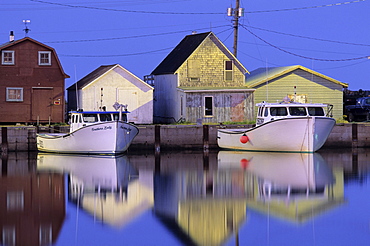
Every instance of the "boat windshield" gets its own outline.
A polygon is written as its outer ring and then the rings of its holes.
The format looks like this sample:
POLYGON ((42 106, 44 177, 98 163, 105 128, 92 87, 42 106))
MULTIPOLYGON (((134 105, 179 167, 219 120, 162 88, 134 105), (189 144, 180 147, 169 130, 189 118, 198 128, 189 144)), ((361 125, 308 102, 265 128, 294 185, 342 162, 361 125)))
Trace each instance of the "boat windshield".
POLYGON ((308 107, 308 112, 310 116, 325 116, 325 113, 322 107, 308 107))
POLYGON ((307 114, 305 108, 306 107, 290 107, 289 110, 290 115, 295 116, 306 116, 307 114))
POLYGON ((101 113, 103 114, 99 114, 100 120, 100 121, 104 122, 105 121, 112 121, 112 118, 110 113, 101 113))
POLYGON ((273 116, 287 116, 287 111, 286 107, 271 107, 270 110, 270 115, 273 116))
MULTIPOLYGON (((119 119, 119 113, 117 112, 118 113, 113 113, 113 119, 116 121, 120 120, 119 119)), ((122 121, 127 122, 127 114, 126 113, 122 113, 122 121)))
POLYGON ((96 122, 98 121, 98 117, 97 114, 83 114, 83 121, 87 123, 91 123, 96 122))

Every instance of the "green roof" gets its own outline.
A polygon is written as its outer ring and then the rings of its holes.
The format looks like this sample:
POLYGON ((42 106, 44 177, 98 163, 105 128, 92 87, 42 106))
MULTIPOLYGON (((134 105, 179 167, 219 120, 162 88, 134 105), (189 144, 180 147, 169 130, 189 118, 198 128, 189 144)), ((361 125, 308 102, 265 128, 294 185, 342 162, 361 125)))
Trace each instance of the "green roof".
POLYGON ((348 87, 348 84, 339 81, 324 75, 300 65, 295 65, 293 66, 276 67, 264 68, 259 68, 253 71, 246 75, 246 84, 249 88, 253 88, 260 85, 261 84, 279 78, 279 77, 284 75, 295 70, 300 69, 330 81, 336 84, 338 84, 346 88, 348 87))

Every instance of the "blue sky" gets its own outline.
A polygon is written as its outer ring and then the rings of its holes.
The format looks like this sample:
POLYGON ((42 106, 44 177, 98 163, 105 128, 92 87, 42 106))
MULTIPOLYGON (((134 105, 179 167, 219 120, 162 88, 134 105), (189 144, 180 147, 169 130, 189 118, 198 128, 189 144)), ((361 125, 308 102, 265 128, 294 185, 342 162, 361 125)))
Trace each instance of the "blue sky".
MULTIPOLYGON (((233 52, 233 33, 232 18, 227 16, 227 8, 235 6, 235 0, 73 0, 1 0, 0 5, 0 44, 9 41, 9 32, 14 31, 16 40, 25 37, 23 20, 30 20, 28 36, 55 49, 65 71, 72 78, 66 79, 66 88, 101 65, 120 64, 141 79, 150 73, 183 38, 195 31, 199 33, 211 31, 233 52)), ((344 83, 349 83, 349 90, 370 89, 370 48, 370 18, 368 14, 370 7, 370 0, 319 0, 313 1, 305 0, 295 1, 291 0, 281 1, 262 0, 254 1, 240 0, 240 4, 245 13, 239 20, 239 33, 237 57, 249 71, 262 67, 270 67, 296 65, 302 65, 344 83)))

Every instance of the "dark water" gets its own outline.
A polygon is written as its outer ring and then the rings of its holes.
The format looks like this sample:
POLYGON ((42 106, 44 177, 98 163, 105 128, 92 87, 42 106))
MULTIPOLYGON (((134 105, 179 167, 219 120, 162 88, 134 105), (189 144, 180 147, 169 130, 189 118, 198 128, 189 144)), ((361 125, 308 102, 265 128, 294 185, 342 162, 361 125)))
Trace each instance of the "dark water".
POLYGON ((370 245, 370 150, 361 149, 355 152, 351 150, 325 150, 312 154, 234 152, 230 151, 210 152, 162 152, 159 156, 152 153, 129 153, 120 157, 59 155, 16 152, 1 157, 0 202, 1 245, 189 245, 370 245))

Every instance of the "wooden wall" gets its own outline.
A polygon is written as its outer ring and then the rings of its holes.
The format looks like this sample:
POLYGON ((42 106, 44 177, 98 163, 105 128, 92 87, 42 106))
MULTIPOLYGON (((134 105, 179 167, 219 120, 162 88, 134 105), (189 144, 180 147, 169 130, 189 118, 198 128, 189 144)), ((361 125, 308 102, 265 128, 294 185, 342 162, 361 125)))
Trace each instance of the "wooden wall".
POLYGON ((15 65, 2 65, 0 62, 0 116, 0 122, 17 123, 34 123, 38 121, 46 123, 50 122, 64 122, 64 87, 65 75, 59 66, 59 63, 55 53, 51 52, 51 65, 42 66, 38 65, 38 51, 52 51, 41 45, 30 40, 26 40, 4 49, 14 51, 15 57, 15 65), (19 102, 12 102, 6 101, 6 87, 14 87, 23 88, 23 101, 19 102))
POLYGON ((297 95, 306 95, 307 103, 326 103, 333 104, 333 117, 340 120, 343 116, 343 93, 342 91, 343 87, 330 81, 302 70, 298 69, 290 73, 288 73, 283 76, 256 87, 255 96, 255 103, 259 103, 263 101, 272 102, 270 103, 282 101, 283 98, 288 95, 292 95, 296 92, 297 95), (295 85, 297 89, 293 89, 295 85))

